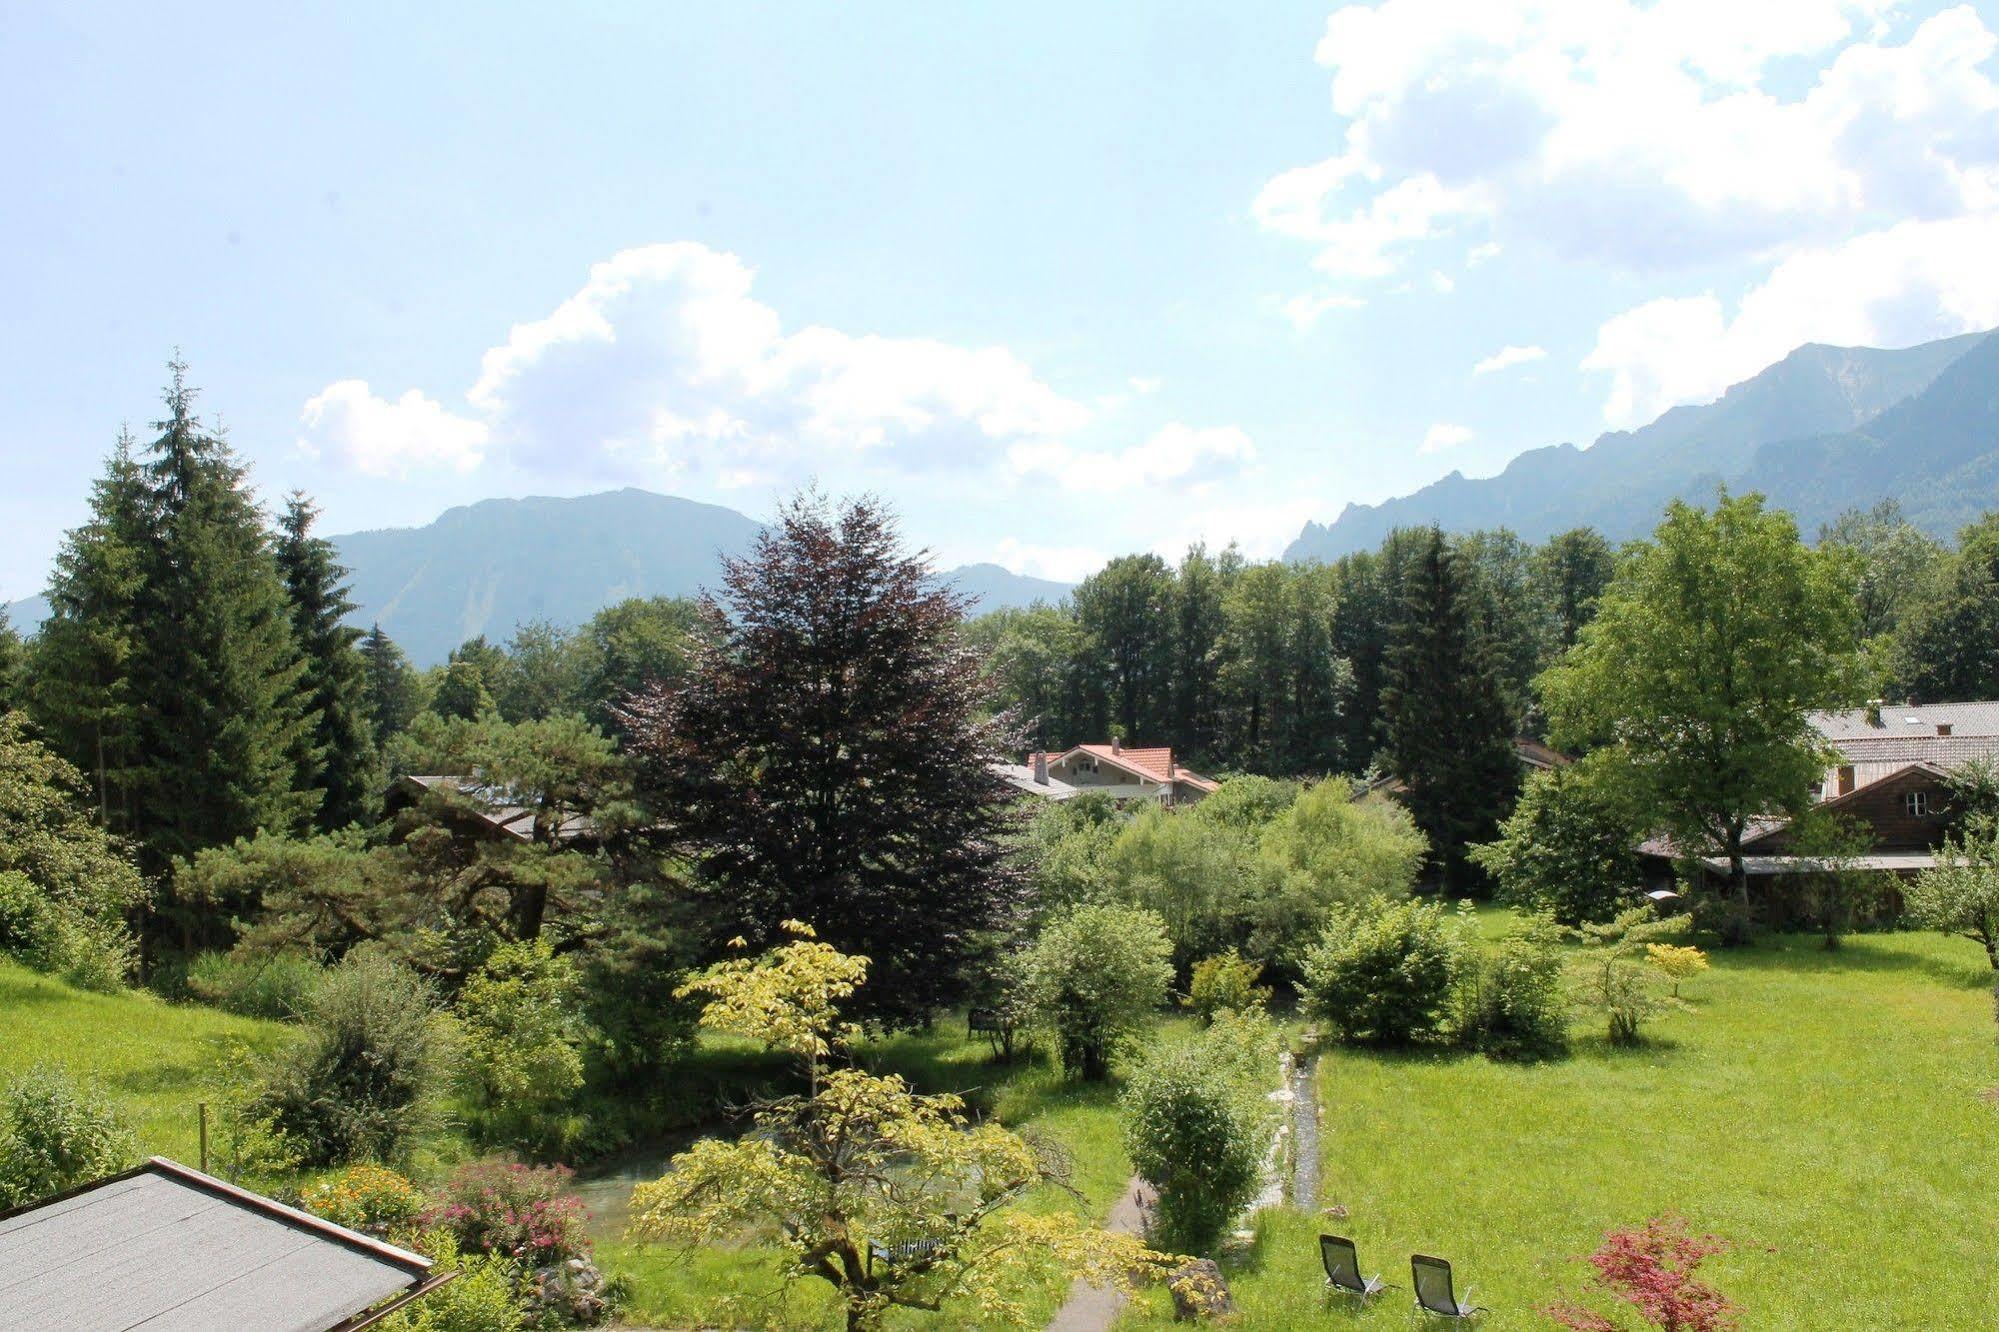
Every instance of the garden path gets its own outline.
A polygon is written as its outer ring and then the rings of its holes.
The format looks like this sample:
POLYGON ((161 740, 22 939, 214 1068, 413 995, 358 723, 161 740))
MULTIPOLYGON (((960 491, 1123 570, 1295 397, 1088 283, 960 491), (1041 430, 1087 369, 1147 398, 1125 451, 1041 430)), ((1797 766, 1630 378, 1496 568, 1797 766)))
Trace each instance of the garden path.
MULTIPOLYGON (((1125 1296, 1113 1287, 1092 1285, 1079 1279, 1072 1284, 1069 1295, 1048 1326, 1047 1332, 1107 1332, 1123 1307, 1125 1296)), ((1105 1228, 1115 1233, 1143 1234, 1148 1211, 1155 1201, 1153 1191, 1135 1174, 1105 1219, 1105 1228)))

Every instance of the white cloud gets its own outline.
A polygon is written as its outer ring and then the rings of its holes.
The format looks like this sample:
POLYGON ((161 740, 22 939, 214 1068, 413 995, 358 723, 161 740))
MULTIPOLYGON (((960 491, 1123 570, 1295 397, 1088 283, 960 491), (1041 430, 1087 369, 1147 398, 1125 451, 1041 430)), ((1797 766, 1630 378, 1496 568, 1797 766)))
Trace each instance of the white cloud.
POLYGON ((333 382, 303 405, 301 447, 313 455, 368 476, 401 478, 413 472, 438 469, 466 473, 483 463, 490 435, 484 423, 454 414, 413 388, 392 402, 375 396, 365 381, 350 379, 333 382))
POLYGON ((1504 247, 1496 242, 1484 242, 1472 247, 1465 256, 1465 268, 1474 268, 1499 255, 1504 247))
POLYGON ((1473 368, 1474 375, 1486 375, 1524 364, 1540 361, 1546 357, 1546 350, 1538 345, 1506 345, 1498 352, 1477 362, 1473 368))
POLYGON ((1158 392, 1163 386, 1164 380, 1158 377, 1144 376, 1131 376, 1127 382, 1129 389, 1135 394, 1142 396, 1147 396, 1158 392))
POLYGON ((1057 441, 1018 444, 1010 451, 1009 460, 1017 472, 1026 477, 1045 477, 1059 482, 1065 489, 1089 492, 1109 492, 1141 486, 1195 490, 1237 474, 1254 461, 1257 453, 1248 435, 1236 426, 1198 428, 1171 422, 1141 444, 1114 451, 1085 451, 1057 441))
POLYGON ((1360 298, 1344 294, 1334 294, 1314 297, 1301 295, 1292 298, 1283 304, 1283 312, 1299 333, 1308 332, 1328 313, 1334 310, 1349 310, 1363 308, 1366 302, 1360 298))
POLYGON ((751 296, 753 272, 741 259, 691 242, 628 249, 593 267, 584 286, 546 317, 514 326, 504 343, 485 352, 466 415, 455 417, 415 393, 389 404, 349 380, 320 394, 345 412, 336 422, 325 406, 307 413, 308 442, 328 453, 320 438, 333 424, 345 427, 346 456, 372 458, 402 450, 416 423, 458 422, 454 460, 462 460, 473 437, 529 470, 656 476, 695 470, 745 483, 789 481, 828 463, 864 461, 900 473, 987 466, 1010 445, 1063 439, 1091 423, 1092 409, 1052 389, 1023 361, 1003 347, 968 348, 925 338, 855 334, 817 325, 786 331, 777 312, 751 296))
POLYGON ((1831 244, 1896 219, 1941 220, 1980 207, 1999 179, 1999 89, 1990 72, 1996 39, 1969 5, 1943 9, 1904 34, 1892 23, 1898 0, 1517 0, 1388 0, 1340 8, 1328 21, 1316 58, 1331 72, 1333 109, 1345 124, 1333 155, 1270 179, 1252 209, 1265 229, 1312 243, 1316 270, 1357 281, 1390 275, 1433 236, 1471 229, 1532 236, 1566 258, 1602 259, 1639 271, 1772 257, 1798 244, 1831 244))
POLYGON ((1441 453, 1455 448, 1474 438, 1474 431, 1466 426, 1448 423, 1436 423, 1430 426, 1419 449, 1419 453, 1427 455, 1441 453))
POLYGON ((1434 270, 1431 275, 1430 281, 1433 288, 1441 294, 1451 294, 1455 289, 1455 280, 1441 270, 1434 270))
POLYGON ((1948 220, 1907 222, 1839 244, 1794 253, 1742 298, 1731 315, 1715 294, 1653 300, 1606 321, 1581 368, 1612 377, 1603 415, 1620 429, 1640 425, 1677 403, 1707 401, 1807 342, 1853 345, 1899 346, 1999 325, 1999 212, 1948 220))

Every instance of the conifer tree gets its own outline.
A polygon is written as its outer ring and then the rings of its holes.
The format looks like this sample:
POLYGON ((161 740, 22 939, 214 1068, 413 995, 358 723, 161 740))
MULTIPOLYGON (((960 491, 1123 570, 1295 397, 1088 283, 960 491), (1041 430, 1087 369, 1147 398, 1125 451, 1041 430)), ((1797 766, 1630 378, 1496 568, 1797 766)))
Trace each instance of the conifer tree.
POLYGON ((353 609, 344 581, 348 571, 337 563, 332 543, 311 533, 318 511, 301 491, 288 496, 275 551, 290 603, 293 635, 305 660, 304 682, 309 722, 295 749, 299 789, 322 792, 315 823, 325 832, 368 820, 375 804, 378 763, 368 708, 363 660, 354 647, 362 632, 342 622, 353 609))
POLYGON ((138 646, 137 601, 148 529, 145 485, 128 431, 121 433, 103 473, 92 486, 89 521, 68 533, 57 556, 48 591, 50 612, 33 642, 27 705, 41 731, 59 753, 88 778, 99 821, 110 831, 128 835, 135 831, 139 756, 139 717, 132 673, 138 646))
POLYGON ((25 654, 20 636, 14 629, 4 608, 0 608, 0 713, 21 707, 25 697, 25 654))
MULTIPOLYGON (((307 823, 318 806, 318 792, 297 789, 296 762, 308 718, 302 685, 306 664, 293 638, 289 604, 260 511, 234 452, 195 417, 184 365, 176 360, 165 399, 168 410, 142 469, 150 527, 142 552, 132 676, 138 697, 142 767, 137 827, 145 869, 160 874, 177 857, 263 830, 294 832, 307 823)), ((165 901, 165 923, 183 948, 220 939, 219 923, 165 901)))
POLYGON ((366 705, 375 743, 379 747, 408 728, 421 709, 420 690, 416 672, 401 649, 375 622, 358 643, 357 652, 362 662, 366 705))
POLYGON ((1433 861, 1445 891, 1460 892, 1483 885, 1465 854, 1468 844, 1492 840, 1517 791, 1518 769, 1502 671, 1490 640, 1480 627, 1467 579, 1441 531, 1429 531, 1406 573, 1402 603, 1386 656, 1382 697, 1387 733, 1386 755, 1390 772, 1408 788, 1405 799, 1416 822, 1430 840, 1433 861))

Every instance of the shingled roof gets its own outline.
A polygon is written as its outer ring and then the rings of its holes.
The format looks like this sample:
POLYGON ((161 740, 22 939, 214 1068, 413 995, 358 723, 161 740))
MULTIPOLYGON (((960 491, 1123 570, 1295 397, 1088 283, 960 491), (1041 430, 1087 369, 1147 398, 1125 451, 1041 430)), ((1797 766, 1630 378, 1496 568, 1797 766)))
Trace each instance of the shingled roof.
POLYGON ((24 1208, 0 1213, 0 1332, 62 1328, 72 1332, 199 1332, 241 1328, 272 1332, 352 1332, 450 1278, 450 1273, 433 1276, 429 1259, 270 1200, 157 1156, 141 1167, 24 1208))

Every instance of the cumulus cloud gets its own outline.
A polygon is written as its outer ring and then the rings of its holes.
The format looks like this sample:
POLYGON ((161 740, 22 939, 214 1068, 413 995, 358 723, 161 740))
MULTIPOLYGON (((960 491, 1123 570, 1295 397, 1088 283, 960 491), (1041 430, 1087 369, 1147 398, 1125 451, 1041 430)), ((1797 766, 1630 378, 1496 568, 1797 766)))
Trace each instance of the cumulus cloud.
MULTIPOLYGON (((502 343, 486 351, 462 410, 451 410, 413 390, 391 401, 355 379, 328 385, 302 412, 302 445, 321 456, 380 475, 438 466, 464 470, 495 454, 528 471, 654 478, 696 473, 722 486, 789 483, 829 466, 860 464, 897 474, 984 470, 1015 456, 1035 466, 1063 456, 1068 477, 1194 485, 1254 453, 1239 431, 1169 427, 1143 446, 1105 452, 1087 450, 1079 439, 1098 417, 1095 409, 1056 390, 1010 350, 810 326, 787 330, 777 311, 753 296, 754 271, 738 257, 692 243, 666 243, 626 250, 593 267, 582 287, 546 316, 516 325, 502 343)), ((1133 379, 1133 392, 1151 392, 1157 381, 1133 379)))
POLYGON ((1013 467, 1025 477, 1046 477, 1073 491, 1105 492, 1142 486, 1198 489, 1238 473, 1255 460, 1255 448, 1246 433, 1236 426, 1197 428, 1174 422, 1163 427, 1143 443, 1119 450, 1082 451, 1060 442, 1025 443, 1014 446, 1009 456, 1013 467))
MULTIPOLYGON (((1329 20, 1316 57, 1329 71, 1341 135, 1331 156, 1271 178, 1252 207, 1264 228, 1311 243, 1318 271, 1357 281, 1391 274, 1430 238, 1457 231, 1531 235, 1563 257, 1609 261, 1640 272, 1772 256, 1796 243, 1832 243, 1895 218, 1942 219, 1976 208, 1993 193, 1999 161, 1999 89, 1989 72, 1996 39, 1970 6, 1950 7, 1902 33, 1892 23, 1897 0, 1518 0, 1388 0, 1340 8, 1329 20)), ((1472 248, 1468 261, 1488 255, 1489 238, 1472 248)))
POLYGON ((1806 342, 1852 345, 1900 346, 1999 325, 1999 212, 1940 221, 1910 221, 1831 246, 1801 251, 1780 262, 1730 310, 1713 293, 1653 300, 1606 321, 1581 368, 1611 376, 1604 414, 1608 423, 1621 429, 1645 423, 1677 403, 1708 401, 1806 342))
POLYGON ((1546 350, 1538 345, 1506 345, 1498 352, 1479 361, 1473 366, 1473 373, 1481 376, 1505 370, 1520 365, 1540 361, 1547 356, 1546 350))
POLYGON ((1441 453, 1455 448, 1473 439, 1475 431, 1463 425, 1447 423, 1436 423, 1430 426, 1419 449, 1419 453, 1427 455, 1441 453))
POLYGON ((304 435, 301 441, 310 453, 368 476, 402 478, 414 471, 445 470, 466 473, 484 462, 490 434, 484 423, 456 415, 413 388, 392 402, 376 396, 364 380, 351 379, 334 382, 306 402, 301 414, 304 435))

